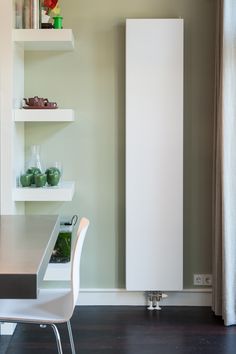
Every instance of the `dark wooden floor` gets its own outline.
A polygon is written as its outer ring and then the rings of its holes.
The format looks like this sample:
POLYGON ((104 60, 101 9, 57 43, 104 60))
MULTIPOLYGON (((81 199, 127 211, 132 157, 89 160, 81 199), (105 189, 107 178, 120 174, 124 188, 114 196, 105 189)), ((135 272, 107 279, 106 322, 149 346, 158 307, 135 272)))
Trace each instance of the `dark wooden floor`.
MULTIPOLYGON (((78 354, 200 354, 236 354, 236 327, 225 327, 220 319, 214 316, 209 307, 166 307, 158 312, 151 312, 142 307, 82 307, 75 310, 72 321, 76 349, 78 354)), ((0 354, 50 354, 57 353, 53 332, 50 327, 43 329, 37 326, 27 325, 19 325, 6 350, 2 347, 7 343, 7 338, 0 338, 0 354)), ((59 326, 63 342, 64 353, 70 353, 69 342, 65 325, 59 326)))

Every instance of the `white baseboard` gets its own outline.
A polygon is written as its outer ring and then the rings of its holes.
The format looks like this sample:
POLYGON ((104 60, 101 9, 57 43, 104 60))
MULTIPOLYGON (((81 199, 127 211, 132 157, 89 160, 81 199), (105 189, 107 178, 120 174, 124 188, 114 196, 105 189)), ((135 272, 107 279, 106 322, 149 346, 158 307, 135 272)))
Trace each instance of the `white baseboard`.
MULTIPOLYGON (((99 305, 108 306, 147 306, 147 301, 146 294, 142 292, 127 291, 126 289, 82 289, 81 288, 77 305, 84 306, 101 306, 99 305)), ((168 296, 167 298, 161 300, 160 305, 163 306, 211 306, 212 302, 212 292, 211 287, 207 289, 185 289, 181 291, 165 292, 168 296)), ((16 325, 9 323, 5 323, 0 325, 0 335, 12 335, 14 331, 16 325)))
MULTIPOLYGON (((85 306, 85 305, 92 306, 106 305, 115 306, 147 306, 147 301, 146 294, 142 292, 127 291, 126 289, 81 289, 79 294, 78 305, 85 306)), ((206 289, 185 289, 181 291, 165 292, 168 296, 168 297, 160 301, 160 306, 211 306, 212 302, 212 291, 210 287, 206 289)))

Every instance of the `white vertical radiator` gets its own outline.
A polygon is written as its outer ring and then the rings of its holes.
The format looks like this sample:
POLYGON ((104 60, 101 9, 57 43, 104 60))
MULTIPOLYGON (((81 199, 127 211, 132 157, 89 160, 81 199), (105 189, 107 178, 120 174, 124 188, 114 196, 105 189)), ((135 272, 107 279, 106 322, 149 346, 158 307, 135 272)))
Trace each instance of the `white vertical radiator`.
POLYGON ((126 286, 128 290, 139 291, 151 291, 158 290, 162 291, 180 290, 183 286, 183 19, 129 19, 126 23, 126 286))

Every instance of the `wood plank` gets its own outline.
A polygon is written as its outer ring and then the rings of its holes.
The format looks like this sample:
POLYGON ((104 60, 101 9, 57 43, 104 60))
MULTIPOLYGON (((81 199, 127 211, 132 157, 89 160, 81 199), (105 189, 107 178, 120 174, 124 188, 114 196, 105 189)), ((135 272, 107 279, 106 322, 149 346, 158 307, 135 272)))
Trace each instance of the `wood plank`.
MULTIPOLYGON (((88 307, 76 307, 71 323, 74 336, 76 353, 89 354, 158 354, 234 354, 236 345, 235 326, 225 327, 221 318, 214 316, 210 307, 165 307, 162 311, 148 312, 145 307, 99 306, 90 306, 88 307)), ((43 353, 48 354, 56 353, 56 344, 50 326, 43 330, 37 325, 18 325, 14 335, 8 346, 7 354, 43 353)), ((59 330, 63 339, 62 346, 66 353, 70 353, 69 340, 66 325, 59 325, 59 330)))

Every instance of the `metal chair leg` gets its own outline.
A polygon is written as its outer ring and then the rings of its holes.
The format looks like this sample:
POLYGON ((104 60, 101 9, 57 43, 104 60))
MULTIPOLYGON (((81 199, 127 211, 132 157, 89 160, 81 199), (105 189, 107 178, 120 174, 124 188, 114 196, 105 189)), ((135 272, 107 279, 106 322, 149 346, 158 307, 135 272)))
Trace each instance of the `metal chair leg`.
POLYGON ((69 336, 70 341, 71 349, 72 354, 76 354, 74 343, 73 335, 71 327, 70 321, 71 320, 67 321, 67 325, 69 336))
POLYGON ((54 332, 56 338, 57 348, 58 350, 58 354, 63 354, 61 342, 60 335, 58 330, 55 324, 51 324, 51 326, 54 332))

